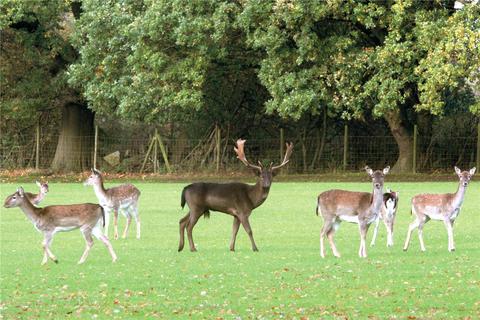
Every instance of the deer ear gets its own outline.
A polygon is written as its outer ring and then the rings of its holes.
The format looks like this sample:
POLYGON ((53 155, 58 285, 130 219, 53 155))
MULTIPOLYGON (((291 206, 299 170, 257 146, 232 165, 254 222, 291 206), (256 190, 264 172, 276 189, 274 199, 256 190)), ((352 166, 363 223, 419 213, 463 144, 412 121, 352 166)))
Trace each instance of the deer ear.
POLYGON ((373 171, 369 166, 365 166, 365 169, 367 173, 371 176, 372 176, 373 172, 373 171))
POLYGON ((39 187, 41 187, 41 183, 38 181, 36 181, 36 185, 39 187))
POLYGON ((461 170, 457 167, 455 166, 454 168, 457 175, 460 175, 461 174, 461 170))
POLYGON ((474 168, 470 169, 469 173, 471 176, 475 174, 476 170, 476 167, 472 167, 474 168))
POLYGON ((23 187, 20 186, 17 190, 17 191, 22 198, 24 197, 24 191, 23 187))
POLYGON ((389 173, 390 167, 391 166, 387 166, 387 167, 383 169, 383 174, 385 175, 389 173))
POLYGON ((389 188, 387 188, 386 191, 387 193, 391 193, 393 191, 389 188))

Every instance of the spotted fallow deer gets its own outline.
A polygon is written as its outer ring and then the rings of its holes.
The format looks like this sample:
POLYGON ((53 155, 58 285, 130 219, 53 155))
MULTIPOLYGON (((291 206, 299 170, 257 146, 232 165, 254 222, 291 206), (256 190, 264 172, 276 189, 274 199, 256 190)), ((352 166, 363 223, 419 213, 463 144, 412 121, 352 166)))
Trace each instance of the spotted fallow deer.
POLYGON ((453 236, 453 225, 460 212, 467 187, 476 170, 475 167, 467 171, 462 172, 459 168, 455 167, 455 172, 459 179, 459 185, 456 193, 436 194, 419 194, 412 198, 412 204, 411 213, 415 216, 415 220, 409 226, 406 239, 403 250, 406 251, 409 246, 412 231, 417 227, 421 251, 426 251, 423 239, 423 228, 426 222, 433 220, 442 221, 447 229, 448 239, 448 250, 451 252, 455 250, 455 246, 453 236))
POLYGON ((235 245, 236 237, 240 224, 242 224, 250 239, 253 251, 258 251, 249 222, 249 217, 254 209, 262 204, 267 199, 274 176, 278 173, 280 169, 288 163, 293 149, 293 143, 286 143, 286 152, 283 161, 280 165, 274 166, 272 162, 268 167, 263 166, 259 161, 259 166, 251 164, 246 158, 244 151, 245 140, 238 139, 236 143, 237 148, 234 148, 238 159, 248 167, 252 169, 258 178, 257 183, 253 185, 235 182, 229 183, 205 183, 203 182, 190 184, 183 189, 181 197, 181 203, 182 209, 187 204, 190 210, 179 222, 180 236, 178 251, 182 251, 184 247, 184 232, 186 228, 190 247, 190 251, 194 252, 196 249, 193 239, 192 232, 194 227, 198 220, 202 215, 209 216, 211 210, 226 213, 234 217, 230 247, 231 252, 235 250, 235 245))
POLYGON ((49 206, 42 208, 35 207, 26 196, 22 187, 19 187, 16 192, 6 198, 4 205, 5 208, 19 207, 33 224, 36 229, 44 235, 44 240, 42 244, 44 252, 42 265, 46 264, 49 258, 58 263, 57 259, 50 249, 50 246, 54 235, 58 232, 63 232, 75 229, 80 229, 86 241, 86 248, 78 263, 81 264, 85 261, 93 244, 93 240, 92 235, 103 242, 109 251, 113 262, 117 261, 117 257, 108 239, 103 233, 101 229, 105 217, 102 207, 97 204, 86 203, 82 204, 49 206))
POLYGON ((328 237, 334 257, 341 257, 334 243, 334 234, 342 221, 359 224, 360 240, 359 257, 367 258, 366 245, 366 237, 368 230, 370 224, 375 221, 380 214, 383 201, 383 188, 385 175, 388 174, 390 167, 375 171, 366 166, 365 170, 372 179, 373 187, 373 193, 363 192, 354 192, 342 190, 331 190, 321 193, 318 197, 316 215, 322 214, 324 222, 320 235, 320 254, 323 259, 325 257, 324 238, 328 237))
POLYGON ((391 190, 387 188, 387 192, 383 196, 383 201, 381 213, 377 219, 375 223, 374 231, 370 246, 374 246, 375 244, 377 235, 380 222, 381 219, 386 227, 387 233, 387 246, 389 247, 393 246, 393 232, 397 209, 398 209, 399 193, 391 190))
POLYGON ((136 222, 136 235, 137 239, 140 239, 141 228, 138 207, 138 200, 141 193, 133 184, 125 184, 115 187, 105 189, 101 172, 93 168, 91 170, 91 174, 83 184, 92 186, 97 197, 100 205, 104 208, 106 217, 105 229, 105 233, 108 237, 109 218, 112 211, 114 212, 114 239, 118 239, 118 212, 120 211, 126 216, 127 222, 123 233, 122 238, 126 238, 132 217, 132 215, 136 222))
POLYGON ((40 191, 38 194, 34 194, 29 192, 25 192, 25 196, 29 199, 31 203, 35 205, 39 205, 40 203, 45 197, 49 190, 48 181, 44 183, 42 183, 38 181, 36 181, 36 185, 39 187, 40 191))

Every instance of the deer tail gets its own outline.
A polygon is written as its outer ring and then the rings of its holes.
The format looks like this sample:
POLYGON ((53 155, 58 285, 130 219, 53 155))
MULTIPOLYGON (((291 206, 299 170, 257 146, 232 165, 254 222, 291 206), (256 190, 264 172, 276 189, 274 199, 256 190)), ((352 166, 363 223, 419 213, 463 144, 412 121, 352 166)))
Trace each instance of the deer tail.
POLYGON ((318 211, 319 207, 319 199, 317 199, 317 202, 315 214, 318 216, 319 215, 318 211))
POLYGON ((100 205, 102 215, 103 227, 105 227, 105 211, 103 207, 101 206, 100 205))
POLYGON ((205 213, 204 211, 204 217, 205 219, 209 219, 210 217, 210 212, 208 209, 205 213))
POLYGON ((182 192, 181 197, 181 206, 183 210, 184 207, 186 202, 185 195, 187 187, 185 187, 182 192))

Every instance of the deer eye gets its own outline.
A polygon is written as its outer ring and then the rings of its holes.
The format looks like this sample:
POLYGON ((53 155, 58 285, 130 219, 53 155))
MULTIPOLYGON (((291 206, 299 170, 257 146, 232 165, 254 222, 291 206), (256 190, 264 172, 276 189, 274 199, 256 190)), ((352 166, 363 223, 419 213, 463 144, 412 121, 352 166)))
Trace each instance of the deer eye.
POLYGON ((15 200, 16 198, 16 196, 14 196, 11 198, 15 200))

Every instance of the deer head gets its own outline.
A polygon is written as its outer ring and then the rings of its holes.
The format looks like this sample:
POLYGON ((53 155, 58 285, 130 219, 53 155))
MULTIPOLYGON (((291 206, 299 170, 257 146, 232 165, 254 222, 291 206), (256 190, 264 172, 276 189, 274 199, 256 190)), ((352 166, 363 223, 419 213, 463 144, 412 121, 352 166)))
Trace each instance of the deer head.
POLYGON ((455 166, 454 168, 456 173, 460 180, 461 185, 463 185, 463 187, 467 187, 470 181, 472 176, 475 174, 476 168, 477 167, 474 167, 468 171, 464 171, 462 172, 459 168, 455 166))
POLYGON ((381 171, 379 170, 373 171, 370 167, 366 166, 365 169, 368 175, 372 178, 372 182, 375 188, 381 190, 382 190, 384 182, 384 178, 388 173, 390 169, 389 165, 381 171))
POLYGON ((42 183, 38 181, 36 181, 36 185, 40 188, 40 193, 46 194, 47 192, 48 194, 49 189, 48 185, 48 181, 44 183, 42 183))
POLYGON ((279 169, 286 165, 289 161, 291 154, 293 150, 293 143, 286 143, 286 152, 282 163, 274 167, 272 162, 269 166, 265 166, 259 161, 257 166, 252 164, 246 159, 244 151, 244 145, 247 140, 238 139, 236 143, 237 147, 234 147, 238 159, 248 167, 252 169, 257 176, 259 177, 261 184, 264 188, 269 188, 271 185, 273 177, 279 172, 279 169))
POLYGON ((9 196, 5 199, 4 206, 6 208, 11 208, 20 206, 23 202, 27 200, 28 201, 26 197, 25 198, 24 189, 21 187, 19 187, 15 193, 9 196))
POLYGON ((102 176, 100 171, 94 168, 91 168, 91 173, 90 175, 84 183, 85 186, 91 186, 98 185, 103 183, 102 176))

